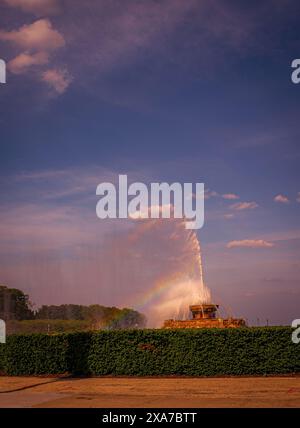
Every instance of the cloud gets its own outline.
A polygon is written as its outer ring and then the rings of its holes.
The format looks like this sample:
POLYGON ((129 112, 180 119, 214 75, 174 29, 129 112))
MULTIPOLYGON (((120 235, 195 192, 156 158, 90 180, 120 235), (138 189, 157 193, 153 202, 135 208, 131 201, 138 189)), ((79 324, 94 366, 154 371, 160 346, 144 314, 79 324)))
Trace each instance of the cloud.
MULTIPOLYGON (((64 46, 65 42, 64 37, 57 30, 53 28, 51 22, 47 19, 40 19, 31 24, 22 26, 18 30, 10 31, 0 31, 0 40, 11 42, 17 46, 26 50, 8 62, 8 67, 11 72, 15 74, 21 74, 25 73, 34 66, 39 66, 48 64, 50 59, 49 53, 64 46)), ((45 70, 36 74, 40 79, 54 89, 56 93, 62 94, 68 87, 72 79, 66 68, 62 69, 54 67, 51 69, 45 70)))
POLYGON ((144 219, 151 218, 151 216, 162 216, 165 214, 169 219, 169 215, 172 219, 174 215, 174 206, 171 204, 164 204, 160 205, 149 205, 151 206, 145 205, 147 206, 141 205, 138 210, 132 211, 129 210, 129 217, 134 220, 142 220, 144 219))
POLYGON ((213 197, 217 197, 220 195, 215 191, 213 191, 209 189, 208 189, 206 190, 205 191, 204 198, 207 199, 209 199, 213 197))
POLYGON ((237 240, 231 241, 225 246, 228 248, 254 248, 270 248, 274 246, 274 244, 270 242, 260 239, 256 239, 254 240, 237 240))
POLYGON ((300 203, 300 192, 298 192, 298 195, 296 200, 298 200, 296 201, 300 203))
POLYGON ((197 63, 197 75, 200 68, 209 75, 208 68, 212 64, 215 69, 215 64, 223 61, 227 63, 226 49, 243 52, 253 41, 259 21, 255 19, 249 20, 249 15, 244 13, 234 6, 226 8, 217 1, 212 5, 194 0, 163 0, 159 2, 152 0, 145 2, 134 0, 127 2, 112 1, 108 2, 94 2, 92 7, 87 8, 83 2, 74 0, 68 4, 68 16, 65 22, 64 29, 73 48, 72 57, 73 66, 77 68, 76 74, 83 73, 86 67, 92 68, 90 72, 95 78, 104 77, 117 70, 131 66, 143 59, 156 55, 155 63, 159 62, 161 67, 171 63, 179 68, 192 70, 195 59, 197 63))
POLYGON ((55 13, 57 13, 59 9, 58 1, 56 0, 4 0, 4 2, 8 5, 12 7, 16 7, 26 12, 31 12, 37 15, 47 15, 55 13))
POLYGON ((241 210, 254 209, 258 207, 258 205, 257 203, 252 201, 253 202, 239 202, 231 205, 230 208, 236 210, 240 211, 241 210))
POLYGON ((30 54, 29 52, 23 52, 13 59, 8 63, 8 68, 12 73, 17 74, 21 74, 27 72, 29 68, 33 66, 40 65, 44 65, 48 63, 49 61, 49 57, 48 53, 44 52, 38 52, 34 54, 30 54))
POLYGON ((286 195, 279 194, 278 195, 274 197, 274 201, 279 203, 283 203, 286 204, 290 202, 288 198, 289 197, 284 196, 286 195))
MULTIPOLYGON (((101 78, 105 79, 109 75, 135 65, 144 59, 152 61, 154 74, 163 67, 169 67, 172 63, 172 68, 187 71, 211 75, 212 70, 220 69, 215 65, 228 64, 227 50, 244 55, 245 50, 256 46, 257 34, 264 34, 262 22, 258 18, 261 12, 260 7, 250 14, 242 7, 234 5, 224 7, 223 1, 215 1, 210 4, 193 0, 163 0, 159 2, 155 0, 122 2, 115 0, 104 2, 92 2, 88 8, 84 2, 77 0, 62 2, 67 13, 60 17, 64 36, 52 28, 50 22, 45 17, 58 9, 58 0, 4 0, 8 5, 38 14, 43 14, 44 18, 30 25, 26 25, 15 31, 0 31, 0 39, 13 42, 24 50, 49 51, 65 45, 65 38, 68 42, 68 48, 65 53, 64 61, 73 76, 78 76, 78 80, 86 85, 93 85, 93 91, 96 86, 95 80, 101 78), (82 77, 89 73, 88 83, 82 77), (43 32, 48 35, 41 40, 43 32), (33 32, 36 37, 31 37, 33 32)), ((100 96, 111 97, 115 103, 125 103, 126 94, 104 82, 100 96)), ((128 102, 143 96, 128 89, 128 102)))
POLYGON ((223 198, 229 200, 235 200, 239 199, 239 196, 233 193, 225 193, 227 194, 223 194, 222 197, 223 198))
MULTIPOLYGON (((149 55, 150 50, 159 51, 167 60, 172 53, 172 61, 185 67, 196 57, 203 68, 207 70, 209 60, 214 61, 227 58, 224 52, 228 49, 243 54, 245 49, 252 48, 256 41, 258 28, 262 30, 262 24, 258 18, 261 12, 259 8, 252 11, 251 16, 240 6, 223 4, 223 1, 214 1, 210 3, 193 0, 184 1, 180 0, 163 0, 159 2, 152 0, 145 2, 134 0, 127 2, 112 1, 108 2, 94 2, 93 7, 87 8, 83 2, 73 0, 69 5, 68 16, 72 19, 68 24, 74 40, 81 46, 89 46, 85 53, 84 62, 96 65, 101 72, 108 72, 113 68, 135 61, 136 56, 149 55), (169 55, 165 55, 165 48, 173 50, 169 55), (175 32, 176 42, 171 40, 175 32)), ((78 55, 82 56, 81 50, 78 55)), ((82 60, 77 64, 82 64, 82 60)))
POLYGON ((0 40, 11 42, 20 47, 27 50, 29 49, 33 50, 44 51, 48 51, 55 50, 64 46, 65 42, 64 38, 57 30, 53 29, 51 22, 47 19, 40 19, 31 24, 22 26, 18 30, 8 31, 0 31, 0 40))
POLYGON ((230 219, 234 218, 234 214, 230 213, 228 214, 224 214, 224 218, 226 219, 230 219))
POLYGON ((42 73, 42 80, 46 83, 58 93, 61 94, 67 89, 70 84, 72 80, 72 78, 69 74, 67 70, 63 69, 49 69, 42 73))

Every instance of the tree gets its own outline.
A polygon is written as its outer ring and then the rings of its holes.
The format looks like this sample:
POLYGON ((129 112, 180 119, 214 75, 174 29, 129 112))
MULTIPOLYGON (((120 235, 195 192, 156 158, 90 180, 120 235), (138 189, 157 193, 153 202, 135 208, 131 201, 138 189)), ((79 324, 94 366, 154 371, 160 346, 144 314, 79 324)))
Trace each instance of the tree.
POLYGON ((112 329, 119 329, 140 328, 145 328, 146 324, 146 317, 142 314, 137 311, 127 308, 123 308, 115 319, 114 318, 107 328, 112 329))
POLYGON ((34 318, 34 314, 32 310, 28 295, 24 294, 21 290, 13 288, 9 288, 1 284, 0 289, 0 318, 5 320, 9 320, 13 319, 18 320, 28 320, 34 318))
POLYGON ((86 313, 86 307, 81 305, 67 304, 61 305, 43 305, 36 313, 36 319, 50 319, 71 320, 83 320, 87 318, 86 313))
POLYGON ((36 319, 63 320, 88 320, 99 328, 120 329, 125 328, 144 328, 146 325, 146 318, 143 314, 128 308, 120 309, 116 307, 107 307, 96 304, 88 306, 67 304, 57 306, 53 305, 48 306, 44 304, 36 313, 36 319))

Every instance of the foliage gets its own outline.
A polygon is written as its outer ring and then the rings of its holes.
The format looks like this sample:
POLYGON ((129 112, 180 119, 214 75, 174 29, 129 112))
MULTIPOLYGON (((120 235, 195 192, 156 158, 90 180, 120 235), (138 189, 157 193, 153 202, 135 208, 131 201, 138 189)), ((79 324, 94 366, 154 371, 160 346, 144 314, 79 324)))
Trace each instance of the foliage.
POLYGON ((88 306, 71 304, 53 305, 44 305, 35 312, 31 309, 31 304, 28 297, 20 290, 0 285, 0 318, 8 322, 7 330, 9 334, 16 333, 62 332, 104 328, 111 329, 145 328, 146 324, 146 319, 144 315, 132 309, 127 308, 107 307, 96 304, 88 306), (25 322, 25 320, 32 320, 32 322, 25 322))
POLYGON ((61 320, 83 320, 87 318, 87 314, 85 310, 86 307, 81 305, 67 304, 61 305, 44 305, 39 308, 36 313, 36 319, 45 319, 52 320, 56 319, 61 320))
POLYGON ((67 335, 59 335, 53 336, 42 334, 33 334, 29 335, 12 335, 7 338, 7 344, 0 344, 0 370, 6 374, 11 375, 55 374, 68 372, 68 349, 69 347, 67 335))
POLYGON ((66 333, 53 336, 41 335, 31 335, 9 336, 6 344, 0 346, 0 370, 8 374, 30 374, 61 373, 103 375, 136 375, 140 376, 161 375, 215 376, 222 375, 259 375, 293 373, 300 373, 300 346, 295 344, 291 340, 292 329, 288 327, 261 327, 261 328, 177 330, 121 330, 93 332, 66 333))
POLYGON ((65 304, 57 306, 53 305, 49 306, 43 305, 36 313, 36 319, 59 320, 89 320, 91 325, 95 325, 99 328, 107 328, 111 329, 126 328, 143 328, 146 324, 146 320, 145 316, 134 310, 126 308, 121 309, 114 307, 107 307, 99 305, 84 306, 80 305, 65 304))
POLYGON ((39 319, 37 320, 20 320, 22 321, 12 320, 7 322, 6 325, 7 334, 18 334, 41 333, 51 333, 49 334, 67 332, 86 331, 91 330, 94 326, 87 320, 55 320, 39 319))
POLYGON ((121 329, 140 328, 144 328, 146 325, 146 317, 142 314, 134 310, 126 308, 122 308, 119 312, 108 324, 108 328, 113 330, 114 329, 121 329))
POLYGON ((12 288, 9 288, 1 284, 0 289, 0 318, 6 320, 10 319, 14 319, 18 320, 25 319, 25 320, 34 318, 34 314, 30 307, 31 305, 29 297, 20 290, 12 288))

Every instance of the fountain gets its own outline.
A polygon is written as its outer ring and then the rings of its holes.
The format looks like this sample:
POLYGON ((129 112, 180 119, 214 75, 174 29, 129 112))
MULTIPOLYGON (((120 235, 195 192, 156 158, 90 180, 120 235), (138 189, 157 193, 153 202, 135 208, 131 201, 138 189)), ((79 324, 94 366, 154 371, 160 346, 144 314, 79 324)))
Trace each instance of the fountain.
POLYGON ((220 317, 218 313, 219 305, 211 303, 211 296, 210 291, 205 284, 203 278, 203 271, 200 244, 195 231, 192 231, 188 237, 187 241, 192 245, 196 268, 195 279, 198 284, 199 295, 198 302, 189 306, 189 309, 191 313, 191 319, 183 319, 179 320, 171 319, 164 321, 163 328, 169 329, 178 328, 234 328, 246 326, 245 320, 241 318, 234 318, 230 317, 225 319, 220 317))
POLYGON ((233 328, 242 327, 246 326, 245 320, 241 318, 233 318, 231 317, 226 319, 218 317, 217 316, 219 305, 213 304, 200 304, 196 305, 191 305, 190 310, 192 314, 192 318, 188 320, 177 320, 171 319, 164 322, 163 328, 169 329, 180 328, 233 328))

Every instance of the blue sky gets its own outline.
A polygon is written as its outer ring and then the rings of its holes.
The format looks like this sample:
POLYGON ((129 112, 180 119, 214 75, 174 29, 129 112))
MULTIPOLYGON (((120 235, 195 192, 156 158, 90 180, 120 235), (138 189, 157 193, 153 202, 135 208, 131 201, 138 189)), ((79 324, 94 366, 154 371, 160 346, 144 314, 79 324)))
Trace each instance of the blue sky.
MULTIPOLYGON (((299 112, 300 86, 291 82, 291 61, 300 56, 299 23, 300 8, 297 1, 214 1, 205 3, 193 0, 102 1, 52 0, 43 1, 1 0, 0 5, 0 56, 8 63, 7 84, 0 86, 1 172, 1 227, 4 238, 0 250, 0 282, 26 290, 37 304, 68 302, 127 304, 126 294, 135 293, 128 284, 121 291, 106 284, 117 282, 108 275, 105 286, 92 281, 88 295, 83 295, 78 284, 64 263, 79 244, 89 260, 96 247, 112 233, 123 233, 120 225, 108 226, 95 219, 95 187, 102 179, 126 172, 133 180, 154 181, 204 182, 207 190, 205 227, 199 232, 204 262, 205 279, 215 299, 232 308, 233 313, 253 321, 258 318, 276 323, 289 323, 299 316, 300 247, 299 204, 299 112), (228 248, 231 241, 238 242, 228 248)), ((88 263, 81 254, 81 279, 87 275, 88 263)), ((119 264, 113 252, 110 263, 119 264)), ((147 262, 151 268, 151 256, 147 262)))

